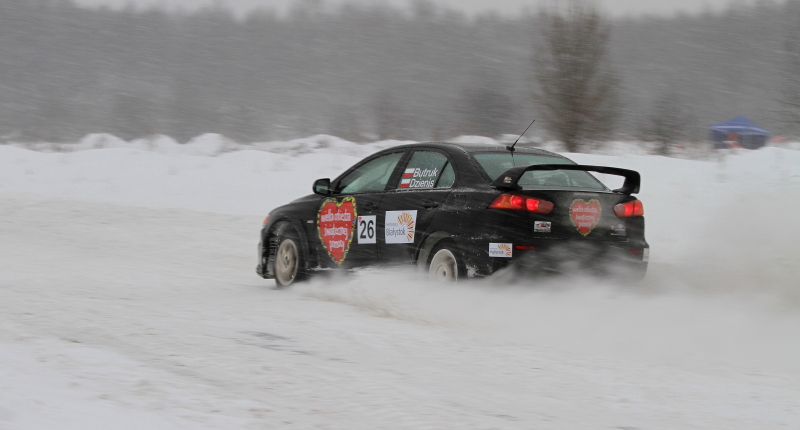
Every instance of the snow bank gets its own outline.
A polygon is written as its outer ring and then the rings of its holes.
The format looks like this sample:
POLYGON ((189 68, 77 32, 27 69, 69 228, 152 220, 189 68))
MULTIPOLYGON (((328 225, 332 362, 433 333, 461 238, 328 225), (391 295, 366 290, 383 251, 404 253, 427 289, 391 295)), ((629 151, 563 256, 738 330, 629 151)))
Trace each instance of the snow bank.
MULTIPOLYGON (((153 135, 133 140, 129 142, 110 134, 97 133, 88 135, 76 142, 8 142, 5 146, 20 148, 41 152, 71 152, 102 149, 129 149, 154 152, 164 154, 171 154, 205 156, 217 156, 229 152, 254 150, 292 156, 314 153, 347 155, 362 157, 384 148, 412 142, 408 141, 389 140, 362 144, 355 143, 328 135, 318 135, 287 141, 281 141, 246 143, 239 143, 219 134, 208 133, 196 137, 182 145, 167 135, 153 135)), ((493 139, 482 138, 489 141, 493 139)))
MULTIPOLYGON (((229 152, 244 150, 256 150, 293 156, 311 153, 324 153, 348 155, 362 157, 388 147, 415 142, 413 141, 387 140, 378 142, 356 143, 344 140, 334 136, 321 134, 287 141, 240 143, 219 134, 209 133, 195 137, 182 145, 167 135, 152 135, 128 141, 106 133, 95 133, 86 136, 76 142, 6 142, 7 146, 17 147, 42 152, 70 152, 97 149, 124 148, 170 154, 209 156, 216 156, 229 152)), ((599 142, 586 150, 590 154, 620 156, 629 155, 648 155, 654 153, 655 143, 632 140, 599 142)), ((691 159, 704 159, 718 156, 707 144, 685 143, 674 146, 672 156, 676 158, 691 159)), ((504 135, 497 139, 481 136, 465 135, 448 140, 457 143, 475 143, 487 145, 509 145, 519 138, 515 135, 504 135)), ((523 137, 519 141, 518 146, 533 146, 556 152, 563 151, 563 145, 556 141, 535 142, 523 137)), ((800 142, 786 141, 774 144, 779 148, 795 150, 800 150, 800 142)))

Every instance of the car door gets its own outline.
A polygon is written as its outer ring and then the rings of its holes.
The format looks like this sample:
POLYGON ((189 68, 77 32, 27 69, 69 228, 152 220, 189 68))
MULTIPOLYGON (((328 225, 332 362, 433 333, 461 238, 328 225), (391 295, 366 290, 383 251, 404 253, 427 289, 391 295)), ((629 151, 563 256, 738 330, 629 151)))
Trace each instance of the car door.
POLYGON ((378 259, 377 248, 377 223, 378 211, 387 186, 405 152, 401 150, 368 158, 346 172, 332 184, 333 195, 321 200, 317 215, 317 243, 319 259, 322 266, 352 268, 376 263, 378 259))
POLYGON ((401 169, 400 174, 386 193, 381 204, 380 231, 382 235, 377 242, 380 262, 410 262, 416 247, 419 247, 439 208, 447 198, 455 181, 455 172, 451 161, 444 152, 432 149, 417 149, 411 153, 407 163, 401 169))

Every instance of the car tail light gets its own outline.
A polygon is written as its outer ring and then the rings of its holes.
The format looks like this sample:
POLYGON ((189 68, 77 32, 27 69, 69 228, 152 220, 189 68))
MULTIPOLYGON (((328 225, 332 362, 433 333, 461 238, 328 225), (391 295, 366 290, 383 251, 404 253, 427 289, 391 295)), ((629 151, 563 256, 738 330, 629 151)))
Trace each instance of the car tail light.
POLYGON ((554 206, 551 202, 522 195, 511 193, 502 193, 490 204, 489 208, 510 210, 525 211, 534 213, 547 214, 551 212, 554 206))
POLYGON ((618 204, 614 206, 614 211, 617 216, 622 218, 643 216, 644 214, 643 205, 641 201, 637 200, 633 200, 625 203, 618 204))

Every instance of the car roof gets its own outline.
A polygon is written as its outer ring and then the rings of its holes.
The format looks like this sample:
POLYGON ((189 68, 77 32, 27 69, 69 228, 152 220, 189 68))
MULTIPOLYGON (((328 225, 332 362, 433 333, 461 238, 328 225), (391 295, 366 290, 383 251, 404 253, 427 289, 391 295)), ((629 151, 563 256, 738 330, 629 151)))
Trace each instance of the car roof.
MULTIPOLYGON (((500 144, 494 145, 482 143, 463 143, 441 142, 419 142, 421 143, 404 144, 390 149, 405 148, 412 148, 422 146, 447 150, 460 150, 466 153, 490 152, 503 153, 508 151, 505 145, 500 144)), ((514 153, 547 156, 556 158, 567 159, 567 158, 556 153, 537 148, 525 147, 518 146, 514 148, 514 153)))

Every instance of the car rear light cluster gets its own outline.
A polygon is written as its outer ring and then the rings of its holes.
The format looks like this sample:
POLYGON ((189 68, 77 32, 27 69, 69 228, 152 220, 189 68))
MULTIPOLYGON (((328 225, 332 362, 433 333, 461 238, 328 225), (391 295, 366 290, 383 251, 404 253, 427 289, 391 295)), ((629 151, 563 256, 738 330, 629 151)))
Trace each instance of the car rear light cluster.
POLYGON ((522 195, 513 193, 502 193, 490 204, 489 208, 521 211, 525 211, 533 213, 546 214, 550 213, 554 206, 551 202, 522 195))
POLYGON ((642 202, 638 200, 635 200, 624 203, 618 204, 614 206, 614 211, 617 216, 622 218, 643 216, 644 212, 642 202))

